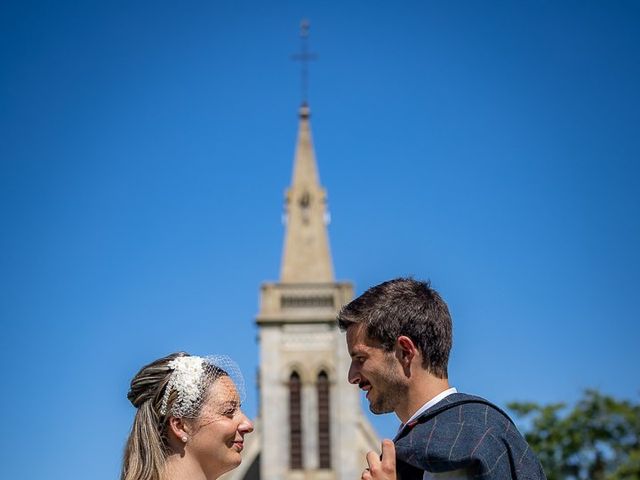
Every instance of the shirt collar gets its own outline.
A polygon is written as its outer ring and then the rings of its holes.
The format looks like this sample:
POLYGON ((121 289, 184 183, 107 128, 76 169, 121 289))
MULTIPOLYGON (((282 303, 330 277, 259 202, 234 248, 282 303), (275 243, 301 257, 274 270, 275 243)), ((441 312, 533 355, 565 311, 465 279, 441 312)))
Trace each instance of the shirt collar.
POLYGON ((457 388, 452 387, 447 389, 437 395, 427 402, 414 413, 409 419, 406 423, 401 423, 398 432, 399 432, 403 429, 405 425, 411 422, 421 415, 424 412, 448 396, 452 394, 457 393, 457 388))

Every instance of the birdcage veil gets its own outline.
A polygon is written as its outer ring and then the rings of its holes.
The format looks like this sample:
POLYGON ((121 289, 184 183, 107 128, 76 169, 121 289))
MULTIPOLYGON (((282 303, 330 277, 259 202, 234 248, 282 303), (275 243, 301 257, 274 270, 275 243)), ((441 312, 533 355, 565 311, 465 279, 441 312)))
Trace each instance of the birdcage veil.
POLYGON ((178 356, 167 364, 172 371, 164 392, 161 404, 160 414, 165 415, 169 414, 181 418, 196 418, 200 413, 203 403, 209 394, 211 385, 222 377, 226 377, 232 381, 233 386, 224 386, 219 382, 220 388, 234 389, 240 402, 245 400, 245 389, 244 380, 237 363, 227 356, 223 355, 212 355, 208 356, 178 356), (169 407, 169 400, 174 391, 176 396, 173 402, 169 407))

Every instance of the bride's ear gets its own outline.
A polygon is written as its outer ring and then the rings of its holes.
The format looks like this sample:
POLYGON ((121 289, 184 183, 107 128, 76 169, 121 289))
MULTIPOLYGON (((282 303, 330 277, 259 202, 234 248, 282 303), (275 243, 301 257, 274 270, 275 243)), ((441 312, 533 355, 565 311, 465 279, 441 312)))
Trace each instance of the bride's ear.
POLYGON ((189 436, 186 425, 183 419, 177 417, 171 416, 168 422, 169 430, 170 434, 185 444, 189 440, 189 436))

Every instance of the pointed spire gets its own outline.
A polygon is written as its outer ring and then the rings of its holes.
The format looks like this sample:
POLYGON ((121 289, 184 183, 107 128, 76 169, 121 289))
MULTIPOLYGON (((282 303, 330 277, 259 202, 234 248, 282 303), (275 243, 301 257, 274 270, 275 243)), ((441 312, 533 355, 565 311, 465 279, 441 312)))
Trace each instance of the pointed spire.
POLYGON ((328 215, 326 208, 326 191, 320 186, 310 127, 310 109, 304 102, 299 111, 299 129, 294 164, 292 183, 286 194, 285 205, 286 232, 280 279, 281 283, 313 283, 334 282, 333 269, 326 226, 328 215))

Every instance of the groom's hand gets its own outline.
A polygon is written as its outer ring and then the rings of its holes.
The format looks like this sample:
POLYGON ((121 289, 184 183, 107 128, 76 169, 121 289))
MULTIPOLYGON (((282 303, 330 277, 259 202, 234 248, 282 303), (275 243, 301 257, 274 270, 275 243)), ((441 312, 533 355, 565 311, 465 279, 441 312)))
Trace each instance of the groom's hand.
POLYGON ((368 466, 363 472, 361 478, 363 480, 396 480, 396 467, 395 448, 394 443, 390 440, 386 439, 382 441, 382 453, 379 457, 376 452, 371 451, 367 453, 366 458, 368 466))

